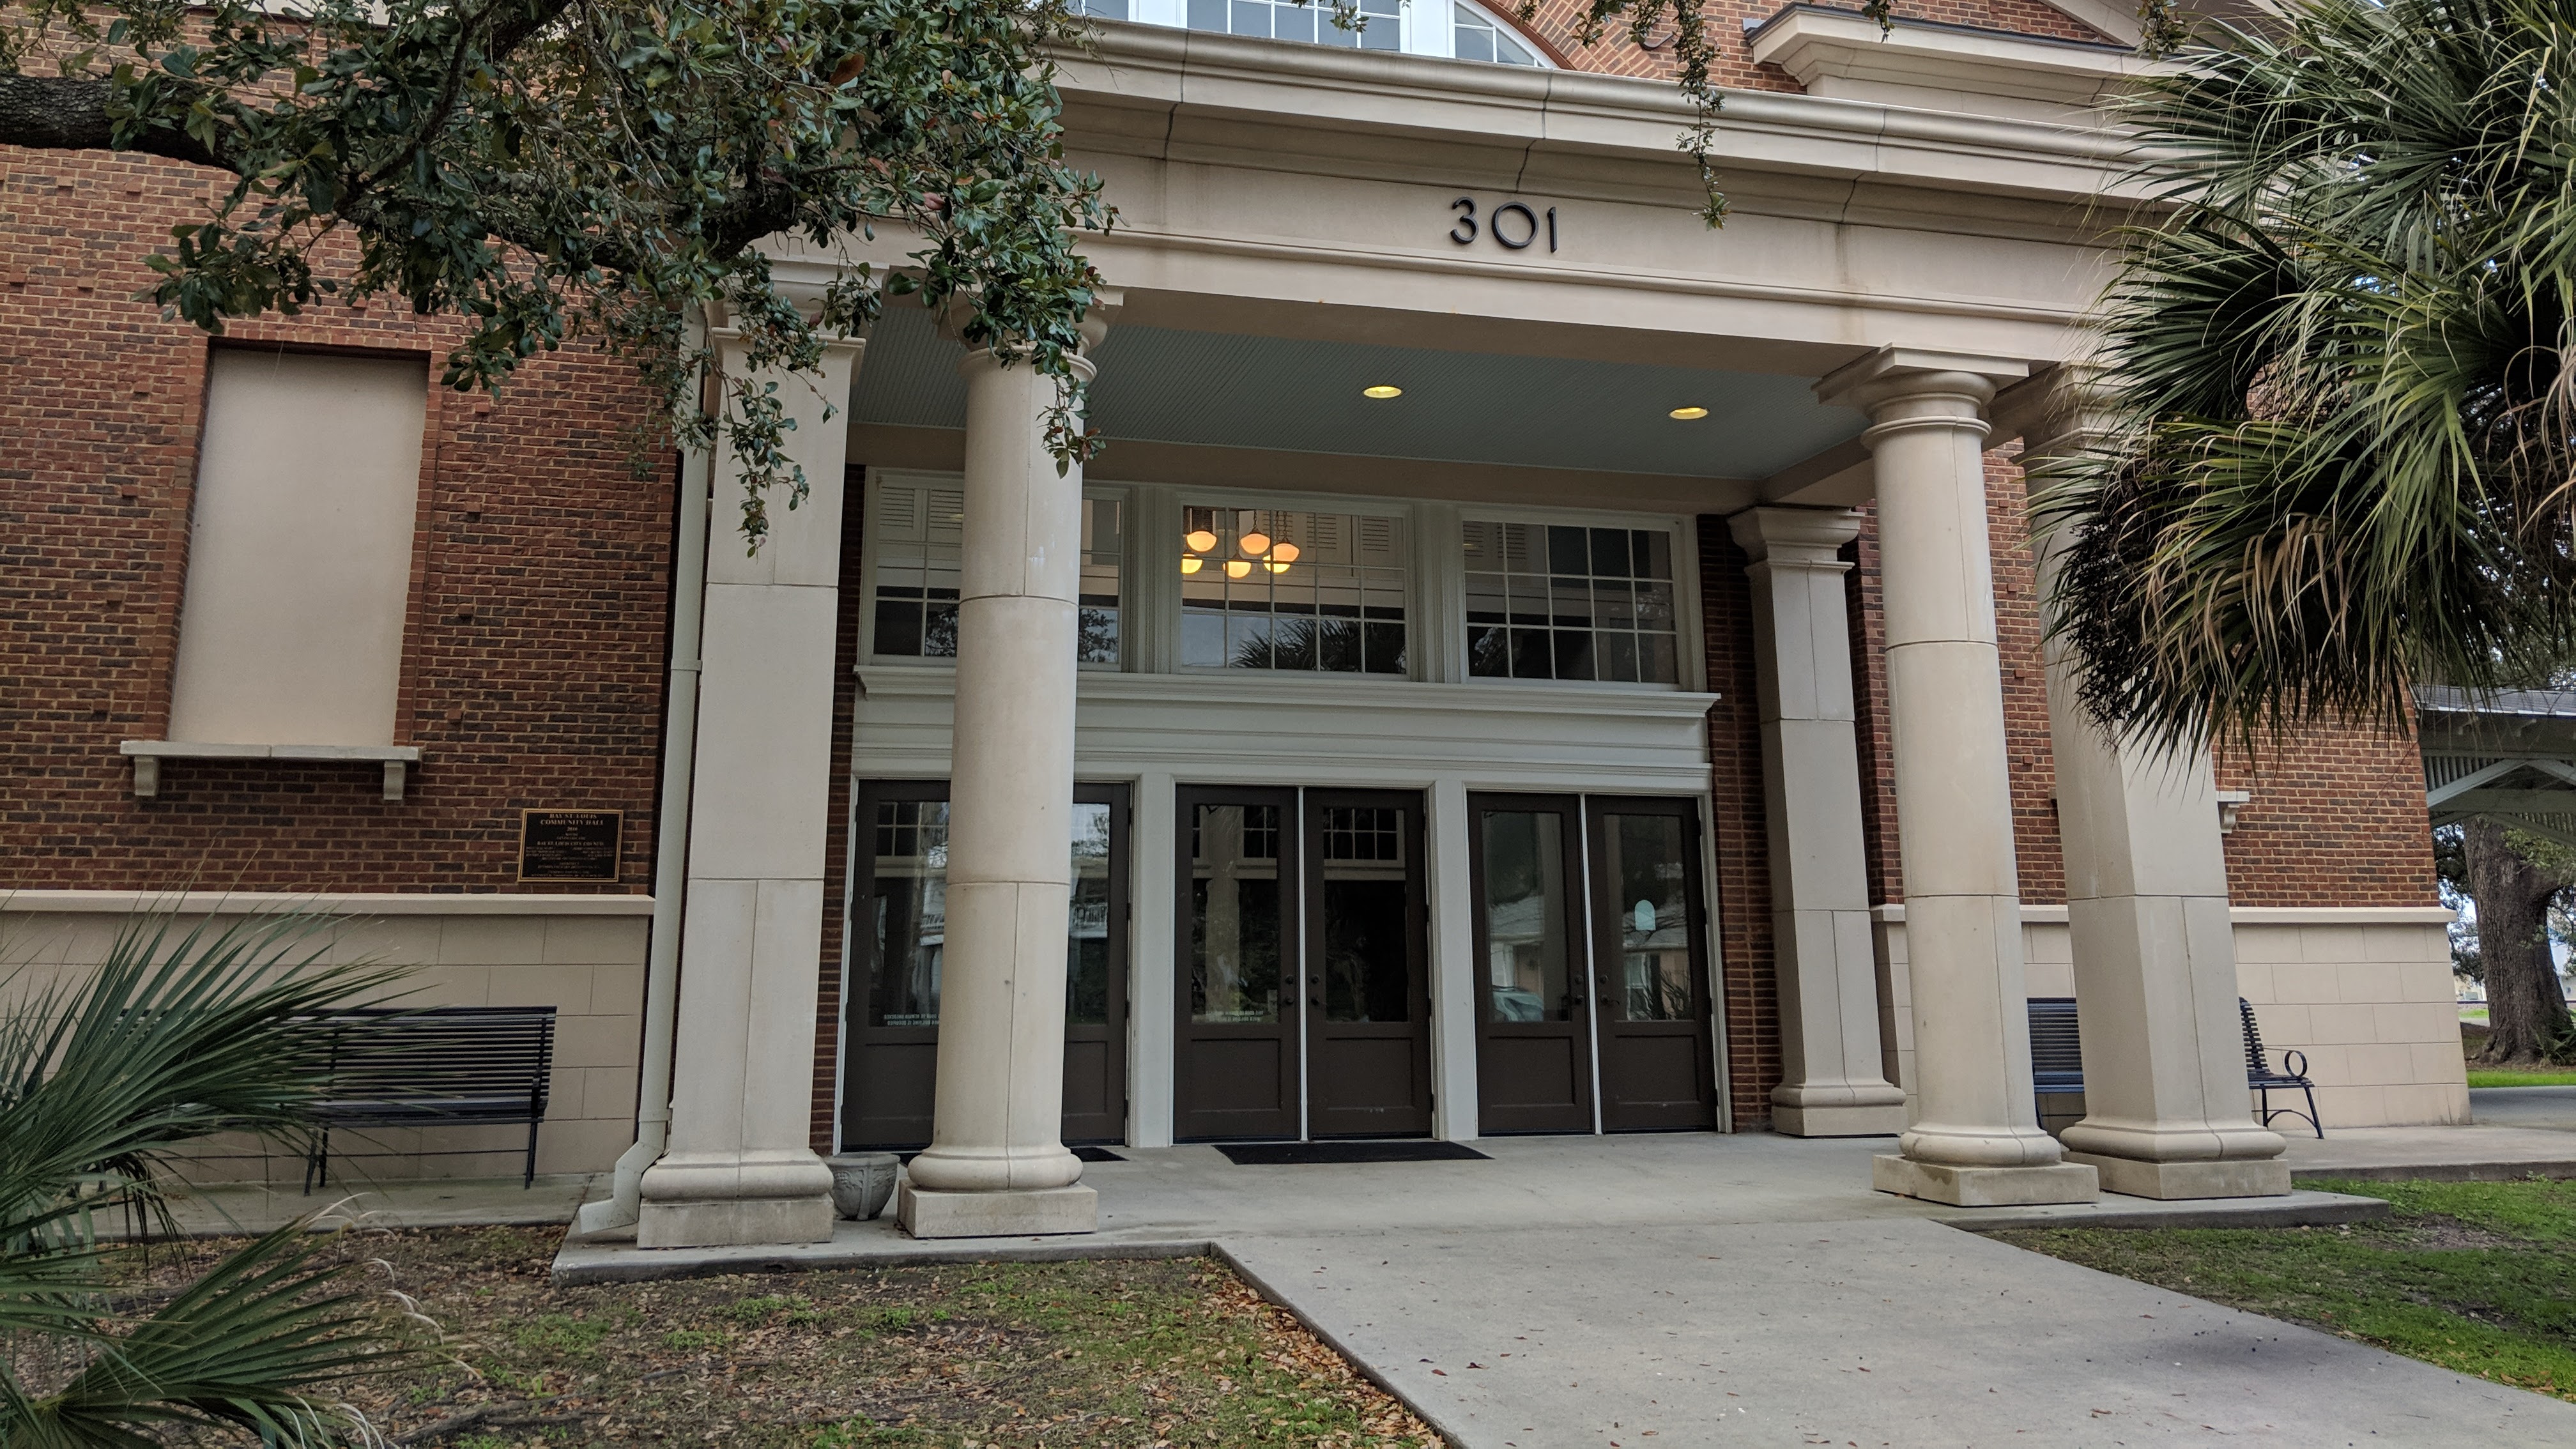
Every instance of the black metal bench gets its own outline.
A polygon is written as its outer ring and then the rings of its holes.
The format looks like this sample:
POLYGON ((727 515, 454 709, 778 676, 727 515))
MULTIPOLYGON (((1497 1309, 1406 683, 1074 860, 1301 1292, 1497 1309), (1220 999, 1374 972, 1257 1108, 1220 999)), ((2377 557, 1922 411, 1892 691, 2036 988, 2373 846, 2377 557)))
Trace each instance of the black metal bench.
POLYGON ((525 1124, 527 1131, 522 1187, 532 1185, 538 1130, 548 1106, 556 1007, 533 1007, 467 1007, 351 1011, 320 1018, 330 1034, 330 1086, 315 1109, 325 1125, 306 1164, 305 1192, 327 1182, 331 1130, 341 1128, 525 1124))
MULTIPOLYGON (((2044 1123, 2048 1115, 2037 1100, 2049 1095, 2083 1093, 2085 1084, 2075 998, 2030 998, 2028 1002, 2035 1107, 2044 1123)), ((2240 996, 2239 1005, 2248 1069, 2247 1087, 2261 1094, 2260 1119, 2265 1127, 2282 1114, 2306 1120, 2320 1139, 2323 1135, 2303 1054, 2295 1050, 2284 1051, 2279 1071, 2270 1067, 2251 1005, 2240 996), (2268 1096, 2272 1090, 2299 1090, 2305 1095, 2306 1110, 2272 1107, 2268 1096)))

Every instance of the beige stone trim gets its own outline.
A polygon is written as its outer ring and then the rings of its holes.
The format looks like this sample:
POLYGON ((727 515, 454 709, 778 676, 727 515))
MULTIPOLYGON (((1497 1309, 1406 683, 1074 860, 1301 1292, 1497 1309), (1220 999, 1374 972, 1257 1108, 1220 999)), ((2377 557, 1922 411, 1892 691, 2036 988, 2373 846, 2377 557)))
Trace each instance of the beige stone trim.
MULTIPOLYGON (((2274 907, 2232 906, 2231 921, 2238 926, 2358 925, 2362 926, 2439 924, 2446 925, 2456 918, 2448 907, 2345 907, 2323 906, 2274 907)), ((2070 916, 2065 905, 2025 904, 2020 908, 2024 925, 2066 924, 2070 916)), ((1877 905, 1870 909, 1874 920, 1884 924, 1903 924, 1906 918, 1903 903, 1877 905)))

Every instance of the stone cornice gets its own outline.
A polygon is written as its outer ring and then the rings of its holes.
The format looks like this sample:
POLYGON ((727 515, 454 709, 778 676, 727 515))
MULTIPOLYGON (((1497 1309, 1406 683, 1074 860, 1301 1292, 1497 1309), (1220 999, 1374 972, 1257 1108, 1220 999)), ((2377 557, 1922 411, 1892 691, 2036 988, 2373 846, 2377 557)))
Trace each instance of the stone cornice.
MULTIPOLYGON (((1452 148, 1439 161, 1450 169, 1514 156, 1516 174, 1566 175, 1580 163, 1600 184, 1663 192, 1680 202, 1697 189, 1696 174, 1675 147, 1675 135, 1694 118, 1689 101, 1669 82, 1575 72, 1466 64, 1422 57, 1275 42, 1151 26, 1105 23, 1091 51, 1064 55, 1060 78, 1074 144, 1163 159, 1184 159, 1208 145, 1186 122, 1259 121, 1258 142, 1285 169, 1312 169, 1334 160, 1381 163, 1397 151, 1421 165, 1426 145, 1452 148), (1644 163, 1602 173, 1601 162, 1644 163)), ((1731 196, 1758 203, 1768 178, 1875 182, 1891 186, 2059 201, 2128 199, 2131 143, 2101 129, 1808 96, 1742 91, 1727 93, 1717 152, 1731 196)))

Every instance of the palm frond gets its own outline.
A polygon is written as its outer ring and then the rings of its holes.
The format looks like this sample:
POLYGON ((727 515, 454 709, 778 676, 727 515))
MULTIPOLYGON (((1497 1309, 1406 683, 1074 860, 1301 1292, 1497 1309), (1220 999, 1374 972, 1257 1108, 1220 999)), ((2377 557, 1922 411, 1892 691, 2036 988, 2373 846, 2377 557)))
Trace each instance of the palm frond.
POLYGON ((2576 0, 2296 0, 2271 31, 2216 29, 2176 74, 2149 84, 2124 115, 2154 162, 2164 221, 2129 233, 2125 263, 2104 304, 2097 387, 2111 424, 2098 446, 2038 470, 2032 501, 2043 527, 2067 534, 2053 610, 2077 648, 2084 701, 2103 722, 2181 741, 2258 735, 2326 717, 2403 718, 2413 684, 2430 679, 2484 689, 2531 681, 2576 654, 2576 548, 2570 548, 2569 480, 2576 475, 2576 84, 2576 0))

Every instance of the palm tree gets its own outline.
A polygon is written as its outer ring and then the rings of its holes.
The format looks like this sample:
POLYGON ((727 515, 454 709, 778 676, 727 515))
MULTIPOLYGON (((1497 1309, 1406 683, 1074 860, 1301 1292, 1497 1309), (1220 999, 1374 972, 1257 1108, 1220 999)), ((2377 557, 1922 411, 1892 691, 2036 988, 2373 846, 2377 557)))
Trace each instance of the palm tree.
POLYGON ((2081 654, 2083 699, 2102 720, 2172 740, 2259 735, 2320 718, 2403 720, 2413 685, 2434 680, 2478 689, 2533 683, 2575 656, 2568 485, 2576 459, 2576 372, 2576 4, 2568 0, 2287 0, 2261 29, 2214 28, 2126 110, 2144 149, 2162 219, 2132 232, 2124 266, 2105 302, 2097 373, 2101 445, 2040 473, 2034 508, 2065 540, 2054 609, 2081 654))
POLYGON ((117 1217, 168 1224, 164 1190, 173 1153, 215 1134, 248 1131, 302 1146, 319 1126, 312 1108, 327 1080, 327 1042, 316 1018, 381 992, 395 972, 321 964, 323 918, 290 915, 177 931, 167 916, 141 918, 124 928, 101 969, 73 983, 41 988, 24 973, 0 985, 10 1013, 0 1020, 0 1407, 0 1442, 22 1449, 153 1445, 153 1430, 193 1426, 267 1445, 330 1445, 370 1436, 333 1391, 349 1379, 415 1361, 418 1339, 382 1296, 340 1282, 341 1268, 316 1260, 326 1240, 298 1221, 257 1239, 166 1300, 121 1299, 99 1224, 117 1217))

